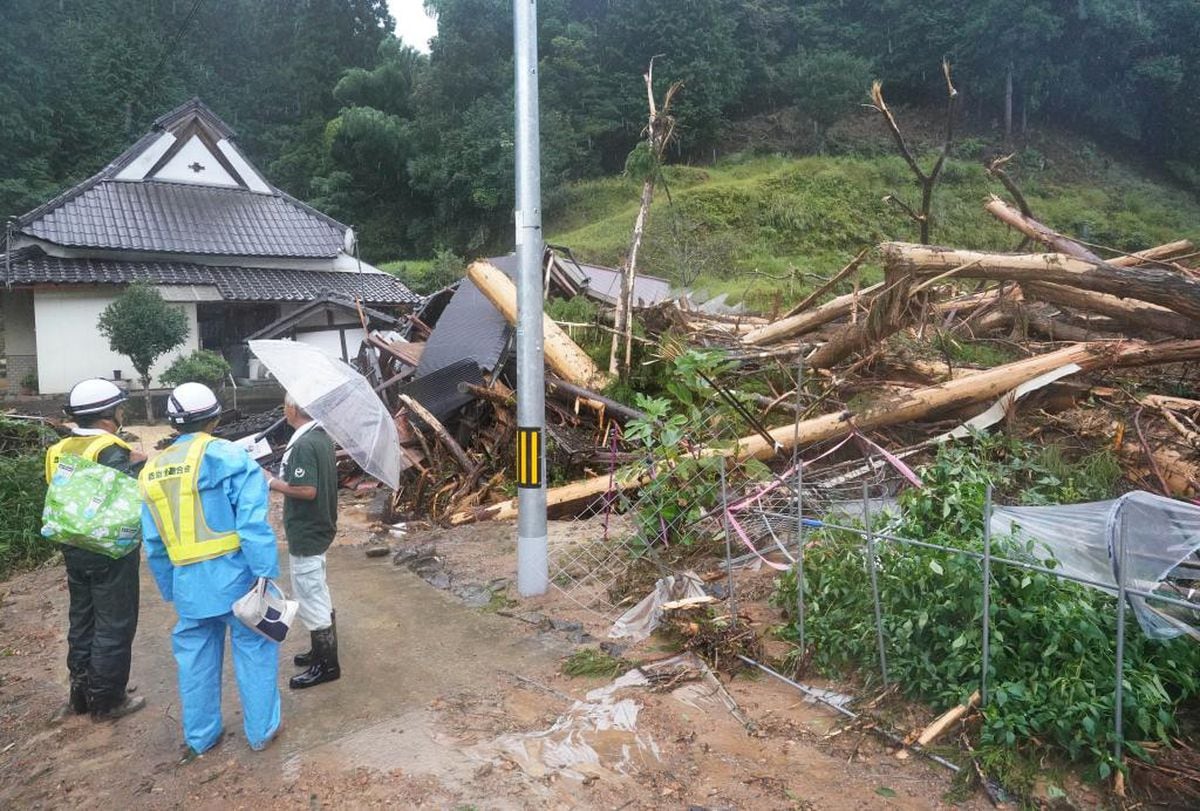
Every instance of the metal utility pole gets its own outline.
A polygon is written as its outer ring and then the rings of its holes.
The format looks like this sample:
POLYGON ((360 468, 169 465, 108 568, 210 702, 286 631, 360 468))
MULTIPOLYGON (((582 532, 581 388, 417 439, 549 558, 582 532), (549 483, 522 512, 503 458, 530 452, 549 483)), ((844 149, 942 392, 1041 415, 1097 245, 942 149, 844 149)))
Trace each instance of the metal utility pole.
POLYGON ((515 138, 516 202, 515 225, 518 260, 517 297, 518 320, 516 334, 517 368, 518 565, 517 582, 519 594, 526 597, 544 594, 548 586, 548 569, 544 451, 544 377, 542 256, 543 248, 540 201, 540 143, 537 68, 537 8, 535 0, 514 0, 515 138))

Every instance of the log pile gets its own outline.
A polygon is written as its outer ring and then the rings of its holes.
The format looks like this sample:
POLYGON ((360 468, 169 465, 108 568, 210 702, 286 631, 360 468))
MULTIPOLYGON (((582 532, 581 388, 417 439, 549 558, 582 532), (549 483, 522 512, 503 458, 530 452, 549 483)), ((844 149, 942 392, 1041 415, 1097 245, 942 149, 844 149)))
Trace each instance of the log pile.
MULTIPOLYGON (((1154 390, 1154 374, 1175 374, 1179 382, 1200 355, 1200 252, 1183 240, 1129 254, 1097 251, 1048 228, 1026 212, 993 197, 985 209, 1041 252, 1001 253, 890 241, 864 250, 793 307, 773 317, 706 314, 673 300, 636 313, 660 361, 683 346, 720 347, 739 364, 738 379, 758 381, 738 397, 757 422, 736 444, 697 448, 697 452, 767 460, 852 432, 873 432, 904 446, 920 444, 1005 397, 1011 414, 1017 389, 1053 372, 1057 380, 1036 404, 1050 411, 1074 407, 1083 393, 1109 408, 1105 440, 1128 461, 1138 484, 1182 496, 1200 496, 1195 458, 1200 449, 1200 409, 1195 401, 1154 390), (1136 372, 1138 382, 1151 388, 1094 386, 1085 381, 1153 367, 1167 372, 1136 372), (783 384, 802 365, 806 381, 799 398, 783 384), (1142 439, 1128 416, 1138 413, 1142 439), (882 281, 871 281, 874 266, 882 269, 882 281)), ((458 384, 474 401, 443 423, 409 396, 397 394, 387 376, 419 362, 421 342, 392 345, 371 336, 381 358, 381 392, 395 411, 408 456, 414 461, 394 500, 394 512, 450 524, 516 517, 514 491, 515 379, 502 368, 477 383, 458 384)), ((545 317, 548 469, 553 483, 546 498, 552 516, 578 513, 614 492, 639 488, 657 473, 618 441, 625 423, 645 416, 636 409, 600 393, 612 380, 561 327, 545 317)), ((516 291, 509 277, 484 261, 469 267, 468 277, 511 325, 516 322, 516 291)), ((603 331, 612 314, 601 313, 595 326, 603 331)))

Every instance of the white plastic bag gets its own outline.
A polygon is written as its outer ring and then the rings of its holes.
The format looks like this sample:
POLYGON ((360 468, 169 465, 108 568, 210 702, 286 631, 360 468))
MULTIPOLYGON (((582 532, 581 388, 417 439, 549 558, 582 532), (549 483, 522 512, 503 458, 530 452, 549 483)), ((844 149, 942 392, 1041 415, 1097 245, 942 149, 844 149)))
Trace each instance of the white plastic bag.
POLYGON ((250 591, 234 603, 232 610, 236 618, 253 631, 277 643, 283 643, 299 608, 299 602, 288 599, 280 587, 268 578, 259 578, 250 591))

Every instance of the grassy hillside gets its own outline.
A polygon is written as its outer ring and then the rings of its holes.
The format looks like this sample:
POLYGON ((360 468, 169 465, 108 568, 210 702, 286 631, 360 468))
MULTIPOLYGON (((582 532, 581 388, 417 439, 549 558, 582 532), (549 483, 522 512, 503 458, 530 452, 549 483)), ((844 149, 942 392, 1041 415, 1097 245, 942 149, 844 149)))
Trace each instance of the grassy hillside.
MULTIPOLYGON (((811 286, 815 276, 828 276, 863 246, 889 239, 916 240, 915 228, 903 213, 882 200, 891 191, 908 201, 917 198, 906 166, 899 157, 733 157, 708 168, 672 167, 667 173, 671 200, 660 190, 651 211, 641 263, 643 270, 711 293, 726 292, 768 307, 777 292, 784 302, 811 286)), ((1187 193, 1152 182, 1097 155, 1084 173, 1045 168, 1042 154, 1028 149, 1017 168, 1023 191, 1036 214, 1050 226, 1093 243, 1129 252, 1183 237, 1200 239, 1200 204, 1187 193)), ((547 203, 547 235, 552 243, 570 246, 580 257, 616 265, 627 250, 640 189, 625 178, 610 178, 576 185, 547 203)), ((935 198, 933 242, 958 247, 1011 250, 1019 241, 982 210, 987 196, 1004 190, 988 177, 980 161, 951 159, 935 198)))
MULTIPOLYGON (((732 155, 709 167, 668 167, 666 188, 659 187, 647 226, 640 269, 696 290, 722 294, 764 309, 793 300, 840 267, 862 247, 889 239, 916 240, 916 228, 902 212, 882 200, 890 192, 912 203, 918 196, 905 163, 866 121, 844 133, 834 147, 844 154, 824 156, 732 155)), ((1036 214, 1051 227, 1095 244, 1131 252, 1182 237, 1200 241, 1200 203, 1189 193, 1146 177, 1084 141, 1056 136, 1041 138, 1021 150, 1009 166, 1036 214)), ((641 188, 626 177, 612 177, 580 183, 545 197, 547 241, 571 248, 580 259, 618 266, 627 249, 641 188)), ((933 242, 957 247, 1010 250, 1020 241, 982 211, 989 194, 1005 195, 1001 185, 987 177, 982 158, 999 153, 999 145, 969 136, 957 144, 935 196, 933 242)), ((446 275, 449 257, 441 255, 436 263, 396 262, 384 266, 419 283, 446 275)), ((865 270, 868 278, 881 274, 877 265, 865 270)))

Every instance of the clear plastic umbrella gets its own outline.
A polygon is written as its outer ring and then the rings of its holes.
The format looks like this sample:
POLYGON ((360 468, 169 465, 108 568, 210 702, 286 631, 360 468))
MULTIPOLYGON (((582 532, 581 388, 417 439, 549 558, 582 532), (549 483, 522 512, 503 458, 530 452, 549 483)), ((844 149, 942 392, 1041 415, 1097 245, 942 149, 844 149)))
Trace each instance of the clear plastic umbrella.
POLYGON ((394 490, 398 488, 400 472, 408 465, 401 452, 398 434, 393 418, 367 380, 349 365, 308 344, 283 340, 251 340, 250 349, 305 411, 322 425, 327 432, 366 472, 394 490))

